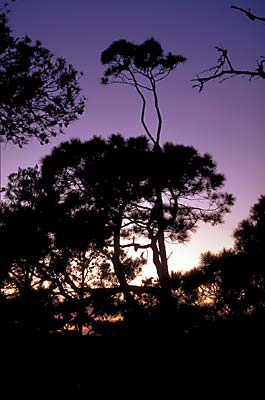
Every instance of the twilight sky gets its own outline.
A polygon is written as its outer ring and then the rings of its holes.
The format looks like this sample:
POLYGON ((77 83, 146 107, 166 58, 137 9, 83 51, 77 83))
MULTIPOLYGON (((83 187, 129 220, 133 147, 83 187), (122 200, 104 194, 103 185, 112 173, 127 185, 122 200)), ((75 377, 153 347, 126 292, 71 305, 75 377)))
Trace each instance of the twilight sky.
MULTIPOLYGON (((122 38, 139 43, 152 36, 159 41, 164 49, 187 57, 187 62, 176 69, 159 87, 160 104, 163 116, 162 141, 192 145, 202 153, 209 152, 217 163, 218 171, 224 173, 227 179, 225 190, 232 192, 237 199, 230 215, 225 216, 225 224, 212 228, 203 224, 187 245, 175 245, 168 251, 173 252, 169 260, 172 268, 177 269, 196 266, 200 253, 209 250, 217 251, 232 245, 232 233, 239 221, 248 216, 250 207, 256 202, 261 193, 265 193, 265 180, 263 174, 265 167, 265 82, 259 79, 249 82, 247 78, 234 78, 223 83, 210 82, 202 93, 192 87, 192 80, 198 73, 216 64, 217 56, 214 46, 221 45, 229 49, 232 62, 239 68, 255 68, 258 57, 265 54, 264 47, 265 27, 263 23, 253 22, 237 11, 230 9, 231 4, 246 8, 250 7, 254 14, 265 16, 265 0, 259 0, 105 0, 17 0, 11 7, 9 19, 15 36, 29 35, 33 40, 39 40, 57 56, 61 56, 85 74, 80 84, 87 99, 86 111, 78 122, 71 125, 64 136, 57 137, 50 145, 42 146, 35 142, 22 149, 9 144, 2 147, 2 184, 5 185, 7 176, 18 168, 34 165, 59 142, 75 137, 85 140, 95 135, 106 137, 113 133, 120 132, 126 137, 144 134, 139 121, 140 101, 132 88, 120 85, 101 86, 99 81, 103 71, 100 61, 100 54, 112 41, 122 38)), ((152 127, 152 113, 149 112, 149 122, 152 127)))

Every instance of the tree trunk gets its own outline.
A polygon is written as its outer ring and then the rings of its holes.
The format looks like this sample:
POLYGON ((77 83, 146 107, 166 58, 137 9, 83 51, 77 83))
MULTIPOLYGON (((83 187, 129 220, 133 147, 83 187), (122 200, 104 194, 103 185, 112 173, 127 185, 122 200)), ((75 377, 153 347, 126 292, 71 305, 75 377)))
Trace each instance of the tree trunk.
MULTIPOLYGON (((168 268, 168 264, 166 251, 164 231, 165 231, 164 216, 164 208, 162 194, 161 182, 158 169, 155 179, 155 186, 156 200, 155 209, 156 213, 154 218, 156 219, 157 223, 157 228, 158 230, 155 236, 152 244, 153 258, 154 263, 156 267, 161 287, 161 305, 166 307, 169 306, 171 294, 170 289, 170 278, 168 268)), ((161 160, 161 149, 158 143, 154 147, 154 151, 156 158, 158 167, 163 160, 161 160)))
POLYGON ((157 241, 157 247, 159 251, 159 254, 162 271, 162 279, 161 286, 170 288, 169 287, 169 276, 167 256, 166 251, 164 231, 165 231, 164 216, 164 208, 162 196, 162 190, 160 186, 160 183, 158 181, 158 185, 156 189, 157 213, 157 222, 158 226, 157 241))
POLYGON ((153 254, 153 261, 156 267, 157 272, 161 288, 160 301, 161 306, 164 310, 168 308, 170 304, 171 294, 170 289, 170 285, 169 274, 167 264, 166 251, 164 241, 164 234, 165 233, 161 232, 161 238, 155 239, 152 242, 151 247, 153 254), (162 241, 162 252, 159 246, 162 241), (163 262, 164 259, 164 264, 163 262), (165 262, 166 259, 166 264, 165 262))
POLYGON ((123 270, 123 266, 120 260, 120 252, 121 254, 120 245, 120 229, 116 229, 114 233, 114 251, 112 259, 113 267, 114 265, 114 270, 120 285, 121 290, 128 305, 133 305, 134 301, 133 297, 129 289, 129 286, 126 280, 126 278, 123 270))
POLYGON ((78 306, 79 307, 78 312, 77 318, 78 324, 78 330, 80 335, 82 336, 83 334, 83 330, 85 314, 84 295, 85 280, 85 276, 84 271, 85 271, 84 267, 85 267, 84 263, 82 261, 81 268, 81 283, 79 299, 78 306))

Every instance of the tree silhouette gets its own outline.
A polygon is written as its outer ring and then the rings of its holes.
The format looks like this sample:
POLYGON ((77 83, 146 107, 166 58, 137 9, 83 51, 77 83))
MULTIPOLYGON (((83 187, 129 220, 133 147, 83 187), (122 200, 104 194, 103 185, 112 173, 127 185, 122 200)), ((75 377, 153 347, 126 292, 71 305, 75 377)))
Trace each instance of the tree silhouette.
POLYGON ((248 274, 248 285, 245 296, 250 308, 252 312, 261 315, 261 319, 264 319, 265 301, 265 275, 264 270, 265 248, 265 196, 261 195, 256 204, 251 208, 249 218, 240 222, 234 233, 235 246, 235 250, 239 255, 244 254, 248 266, 247 270, 248 274))
MULTIPOLYGON (((157 155, 148 145, 145 137, 125 139, 118 135, 113 135, 107 140, 96 138, 84 143, 75 140, 62 144, 43 160, 42 177, 37 168, 19 169, 18 173, 10 176, 6 191, 6 201, 2 203, 0 226, 1 240, 4 249, 1 253, 1 268, 3 293, 13 293, 10 299, 2 309, 3 314, 11 316, 7 321, 9 326, 13 326, 12 318, 19 321, 19 329, 36 332, 74 326, 82 333, 84 325, 104 333, 107 327, 95 317, 126 315, 124 335, 129 332, 139 333, 140 325, 145 332, 164 330, 170 326, 161 324, 161 314, 157 306, 157 295, 162 305, 166 301, 162 285, 164 272, 153 248, 159 228, 155 213, 157 179, 159 179, 164 200, 163 229, 167 240, 183 242, 188 239, 189 233, 195 230, 198 221, 216 223, 221 222, 223 214, 227 212, 233 200, 229 195, 218 192, 224 181, 224 176, 216 173, 216 167, 209 155, 200 156, 192 147, 169 144, 162 146, 160 163, 164 168, 159 168, 157 155), (142 288, 130 286, 129 282, 139 274, 144 263, 143 254, 135 259, 129 258, 124 250, 133 247, 137 252, 148 247, 152 248, 162 291, 158 291, 157 287, 149 284, 142 288), (122 291, 127 302, 125 308, 119 295, 122 291), (137 311, 136 304, 141 305, 142 310, 137 311), (120 281, 121 273, 125 281, 120 281), (128 315, 128 306, 132 309, 128 315), (126 297, 127 290, 131 297, 126 297)), ((178 330, 192 330, 193 319, 199 320, 197 300, 202 296, 195 292, 201 285, 193 285, 193 292, 189 292, 191 285, 178 286, 169 279, 174 294, 171 304, 176 309, 169 311, 170 324, 174 323, 174 317, 179 321, 178 330)), ((231 307, 231 295, 227 296, 223 285, 219 292, 223 299, 223 308, 218 304, 221 313, 225 307, 231 307)), ((204 269, 204 282, 208 292, 214 275, 210 268, 207 282, 204 269)), ((231 290, 231 279, 226 279, 228 290, 231 290)), ((227 268, 218 275, 223 277, 227 268)))
POLYGON ((43 201, 43 192, 39 183, 40 178, 38 168, 34 167, 35 168, 19 169, 18 172, 10 175, 5 194, 7 201, 1 204, 1 224, 3 251, 1 255, 2 261, 2 268, 5 264, 3 261, 6 255, 6 264, 10 267, 18 267, 21 262, 25 268, 25 286, 29 287, 34 274, 30 271, 38 266, 40 258, 47 253, 50 241, 47 232, 41 229, 43 216, 39 211, 38 205, 43 201))
POLYGON ((104 84, 114 83, 130 85, 134 87, 141 99, 142 104, 141 115, 141 122, 146 134, 153 143, 159 146, 162 127, 162 117, 159 105, 157 89, 157 83, 165 78, 181 63, 185 62, 186 58, 180 55, 169 53, 165 55, 160 43, 151 38, 138 45, 123 39, 113 42, 101 55, 101 63, 108 66, 101 81, 104 84), (146 113, 147 99, 145 93, 146 91, 151 93, 153 97, 155 110, 157 118, 157 130, 155 134, 150 131, 146 122, 146 113))
POLYGON ((242 255, 238 255, 232 250, 224 250, 219 253, 215 254, 208 252, 202 255, 201 258, 200 268, 197 275, 199 286, 199 290, 202 301, 207 300, 211 306, 213 316, 217 319, 220 318, 226 318, 240 313, 241 314, 247 309, 248 305, 244 297, 244 292, 248 285, 248 264, 246 258, 242 255))
MULTIPOLYGON (((151 241, 146 245, 152 248, 154 265, 155 264, 164 296, 164 303, 168 303, 170 287, 165 237, 166 232, 173 237, 184 238, 188 231, 194 229, 201 212, 201 219, 206 219, 206 209, 198 207, 198 212, 196 217, 195 207, 187 205, 205 190, 206 180, 210 183, 206 198, 210 200, 210 191, 222 186, 223 178, 217 178, 218 184, 211 186, 214 181, 215 170, 211 170, 213 180, 210 176, 210 158, 201 158, 199 163, 199 157, 194 149, 182 146, 166 145, 163 149, 161 146, 162 116, 159 105, 157 87, 157 83, 167 77, 175 69, 177 65, 186 61, 185 57, 169 53, 165 55, 160 44, 152 38, 139 45, 123 40, 115 41, 102 53, 101 58, 102 63, 108 66, 102 79, 103 84, 113 83, 126 84, 134 87, 142 100, 141 122, 147 136, 153 144, 152 167, 147 170, 153 190, 152 197, 148 199, 150 205, 144 206, 138 211, 140 230, 145 230, 145 234, 151 241), (151 93, 157 118, 157 131, 152 133, 146 122, 146 111, 147 99, 145 93, 146 91, 151 93), (182 189, 188 191, 188 184, 195 189, 194 196, 190 190, 185 201, 181 203, 182 189), (205 174, 199 184, 200 167, 206 171, 209 160, 208 179, 205 174), (195 163, 189 169, 188 161, 189 155, 195 163), (185 186, 181 180, 186 178, 189 183, 185 186), (171 177, 168 168, 173 171, 171 177), (178 176, 177 167, 181 171, 178 176), (194 167, 194 174, 190 173, 194 167), (179 165, 177 159, 181 160, 179 165), (183 161, 185 168, 181 165, 183 161)), ((218 222, 218 210, 221 215, 228 210, 225 206, 232 205, 233 201, 232 197, 218 195, 219 206, 216 208, 215 222, 218 222)), ((149 168, 146 162, 145 169, 149 168)), ((209 208, 208 215, 212 214, 209 208)), ((138 249, 142 244, 137 244, 138 249)), ((129 245, 135 246, 135 242, 129 245)))
POLYGON ((201 257, 201 262, 199 268, 189 271, 184 278, 184 283, 183 290, 202 304, 207 304, 209 314, 215 319, 226 319, 231 318, 236 321, 240 318, 252 318, 258 322, 263 321, 264 317, 265 298, 264 294, 265 282, 263 263, 265 252, 265 227, 264 223, 265 207, 264 196, 261 196, 258 202, 252 207, 249 218, 240 222, 234 234, 234 238, 235 242, 234 249, 224 250, 216 254, 210 252, 204 253, 201 257))
MULTIPOLYGON (((122 291, 128 303, 132 302, 132 296, 129 289, 125 273, 126 265, 121 245, 121 235, 126 238, 130 233, 129 227, 131 223, 128 219, 134 208, 132 201, 136 203, 142 198, 144 189, 142 185, 144 171, 141 170, 143 155, 148 149, 147 140, 143 137, 125 140, 119 135, 112 135, 107 142, 99 137, 83 143, 76 140, 62 144, 43 160, 42 173, 48 193, 56 198, 56 215, 55 222, 60 214, 65 222, 66 215, 70 215, 76 224, 77 216, 81 213, 84 218, 82 223, 87 225, 87 231, 77 228, 76 235, 72 236, 73 230, 69 230, 69 239, 86 242, 85 246, 92 241, 111 261, 122 291), (95 215, 95 222, 91 224, 87 223, 90 215, 95 215), (135 163, 136 158, 140 163, 135 163), (110 253, 109 248, 113 249, 110 253)), ((61 229, 63 240, 67 238, 67 229, 61 229)), ((59 222, 59 230, 63 225, 59 222)))
POLYGON ((261 195, 258 201, 251 209, 249 218, 242 221, 238 226, 234 233, 235 247, 238 252, 242 252, 250 255, 261 254, 265 255, 265 239, 264 241, 265 233, 265 196, 261 195))
POLYGON ((214 225, 222 222, 224 214, 228 212, 234 200, 232 195, 219 191, 224 182, 224 176, 216 172, 216 166, 211 157, 207 154, 201 156, 194 148, 167 143, 162 148, 158 157, 156 152, 150 151, 151 159, 147 173, 148 183, 153 189, 152 197, 146 197, 143 204, 138 204, 136 213, 134 217, 135 223, 138 229, 138 240, 123 246, 133 246, 140 249, 149 246, 153 253, 153 261, 156 267, 161 286, 165 285, 165 292, 170 284, 167 258, 162 259, 161 254, 166 254, 161 251, 166 241, 172 243, 176 242, 183 243, 189 239, 191 233, 196 231, 198 222, 203 221, 214 225), (160 186, 163 210, 161 214, 156 211, 160 204, 157 200, 157 186, 160 186), (145 238, 145 243, 142 247, 141 236, 145 238))
POLYGON ((43 286, 44 282, 42 271, 46 258, 50 251, 51 240, 45 228, 44 216, 39 207, 43 199, 43 192, 40 187, 38 169, 36 168, 19 169, 18 173, 10 175, 6 193, 6 202, 1 203, 0 230, 1 250, 0 260, 1 264, 1 279, 2 293, 6 301, 3 306, 7 311, 7 326, 29 332, 38 331, 48 331, 51 327, 53 316, 48 310, 54 309, 52 294, 43 286))
MULTIPOLYGON (((228 50, 222 47, 217 46, 216 49, 219 53, 219 57, 216 65, 200 73, 197 78, 192 80, 194 83, 193 87, 198 87, 200 92, 204 89, 205 84, 209 81, 218 79, 222 82, 227 79, 237 76, 244 76, 249 77, 250 80, 256 78, 265 79, 265 73, 264 68, 265 58, 264 56, 260 56, 256 69, 251 70, 247 69, 243 69, 235 67, 228 54, 228 50)), ((246 15, 250 20, 255 21, 265 21, 265 18, 254 15, 250 10, 246 10, 240 7, 235 6, 231 6, 232 9, 238 10, 246 15)))
MULTIPOLYGON (((19 169, 18 173, 10 175, 5 194, 7 200, 1 203, 0 233, 3 250, 1 254, 1 287, 3 291, 3 298, 7 300, 3 302, 2 312, 7 315, 6 323, 10 328, 18 321, 17 328, 31 332, 38 328, 43 315, 43 324, 49 326, 49 330, 62 328, 69 326, 77 326, 81 334, 84 326, 91 327, 93 320, 92 316, 110 313, 114 314, 120 312, 118 306, 113 304, 112 298, 119 294, 109 292, 105 298, 106 304, 99 311, 100 295, 95 289, 109 287, 118 286, 117 277, 110 267, 111 252, 103 248, 106 238, 103 234, 106 222, 99 213, 82 209, 79 203, 74 202, 59 204, 45 192, 37 166, 35 168, 19 169), (39 313, 38 319, 34 313, 39 313), (47 315, 42 314, 46 309, 47 315), (89 305, 90 311, 86 312, 89 305)), ((138 259, 133 260, 121 251, 120 258, 125 279, 132 280, 141 272, 141 266, 144 260, 138 259)), ((45 331, 44 325, 41 330, 45 331)))
MULTIPOLYGON (((113 42, 101 55, 101 61, 103 65, 107 65, 102 81, 103 84, 114 83, 119 83, 133 86, 136 90, 142 102, 141 117, 141 123, 147 136, 153 144, 153 150, 158 158, 161 151, 160 142, 162 127, 162 115, 160 109, 157 88, 157 83, 166 78, 177 65, 186 61, 185 57, 169 53, 165 55, 160 43, 151 38, 138 45, 123 39, 113 42), (146 121, 146 109, 147 103, 146 92, 150 92, 154 102, 154 107, 157 119, 157 128, 156 132, 151 132, 146 121)), ((163 268, 159 270, 160 280, 163 290, 165 299, 165 303, 168 303, 169 291, 169 277, 166 252, 164 232, 161 228, 163 221, 163 209, 162 190, 157 180, 156 194, 156 206, 154 210, 157 214, 157 219, 160 225, 156 239, 153 243, 153 257, 157 264, 163 268)))
MULTIPOLYGON (((99 248, 106 254, 106 248, 111 247, 112 251, 109 255, 114 267, 114 270, 127 301, 131 303, 131 295, 124 271, 126 264, 122 259, 123 249, 133 248, 137 252, 150 247, 153 252, 153 260, 158 272, 161 287, 168 289, 169 277, 167 263, 167 259, 162 262, 159 257, 157 244, 162 233, 169 240, 183 242, 187 240, 190 232, 195 231, 198 221, 204 221, 214 224, 222 222, 222 217, 229 209, 233 202, 232 196, 219 191, 224 181, 223 175, 217 173, 215 164, 209 155, 200 156, 194 148, 170 144, 163 146, 159 155, 148 146, 146 137, 131 138, 126 140, 119 135, 112 135, 107 141, 96 137, 87 142, 72 141, 64 143, 53 150, 52 154, 44 159, 42 169, 43 178, 47 186, 47 190, 51 192, 59 205, 56 209, 54 221, 58 220, 64 242, 67 240, 69 230, 71 240, 76 240, 81 232, 81 240, 86 241, 89 235, 98 236, 93 228, 89 234, 89 226, 103 226, 98 223, 88 224, 88 231, 69 229, 65 225, 69 213, 75 219, 81 211, 85 221, 92 209, 101 219, 104 214, 105 227, 99 229, 101 233, 106 229, 110 236, 106 236, 103 242, 98 241, 99 248), (163 215, 160 221, 157 216, 157 188, 159 184, 163 198, 163 215)), ((162 291, 161 301, 165 300, 162 291)))
POLYGON ((42 46, 40 42, 33 43, 29 37, 19 38, 14 38, 8 25, 7 12, 3 7, 0 12, 0 136, 1 141, 7 141, 22 146, 33 138, 37 138, 41 144, 48 143, 50 138, 60 133, 73 121, 77 119, 79 114, 83 114, 84 106, 84 98, 80 96, 79 80, 80 76, 71 64, 67 64, 63 58, 55 58, 49 50, 42 46))

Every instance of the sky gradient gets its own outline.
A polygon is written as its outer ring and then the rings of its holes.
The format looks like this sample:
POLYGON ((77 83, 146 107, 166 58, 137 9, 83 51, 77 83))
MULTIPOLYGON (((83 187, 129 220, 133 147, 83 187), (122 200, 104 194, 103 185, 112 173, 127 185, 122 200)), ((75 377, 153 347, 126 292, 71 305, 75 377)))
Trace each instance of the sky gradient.
MULTIPOLYGON (((140 100, 132 88, 120 85, 101 86, 100 81, 103 70, 100 61, 100 54, 112 41, 122 38, 139 43, 152 36, 159 41, 164 49, 187 57, 187 62, 176 69, 159 87, 159 97, 163 118, 162 142, 168 141, 193 146, 202 153, 209 152, 217 163, 218 171, 224 173, 227 179, 225 189, 237 198, 231 213, 225 217, 225 224, 213 228, 203 224, 187 245, 174 245, 169 264, 174 269, 192 267, 198 263, 200 253, 209 250, 217 251, 232 245, 232 234, 239 221, 248 216, 249 210, 265 190, 264 172, 265 168, 265 111, 265 82, 261 80, 250 81, 246 78, 234 78, 219 84, 213 81, 207 85, 202 93, 192 87, 191 79, 195 78, 196 74, 216 64, 218 56, 214 47, 222 45, 228 49, 232 61, 237 68, 254 69, 259 56, 265 55, 264 47, 265 23, 252 22, 244 15, 229 8, 233 5, 251 9, 255 15, 265 16, 265 2, 260 0, 163 0, 137 0, 130 2, 119 0, 100 0, 93 2, 89 0, 17 0, 11 7, 9 22, 15 36, 29 35, 33 40, 39 40, 57 56, 62 56, 84 75, 80 83, 87 100, 86 110, 82 117, 65 131, 65 135, 54 139, 50 145, 42 146, 34 141, 22 149, 10 144, 2 146, 2 185, 6 183, 7 176, 19 167, 33 166, 57 144, 74 137, 86 140, 95 135, 107 136, 119 132, 126 137, 144 134, 140 122, 140 100)), ((153 127, 153 114, 148 112, 149 122, 153 127)))

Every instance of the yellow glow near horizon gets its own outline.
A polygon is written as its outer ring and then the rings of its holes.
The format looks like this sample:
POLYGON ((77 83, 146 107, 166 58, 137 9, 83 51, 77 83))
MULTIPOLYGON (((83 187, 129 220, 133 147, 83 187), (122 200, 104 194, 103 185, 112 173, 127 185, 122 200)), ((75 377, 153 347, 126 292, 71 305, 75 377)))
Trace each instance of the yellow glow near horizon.
MULTIPOLYGON (((167 243, 167 248, 169 271, 187 271, 199 265, 200 257, 201 254, 209 251, 216 253, 220 251, 224 248, 230 248, 233 246, 232 233, 227 231, 222 225, 214 227, 207 225, 202 225, 198 231, 191 237, 190 241, 185 244, 171 244, 167 243)), ((147 257, 147 263, 143 268, 142 276, 135 279, 133 283, 140 284, 142 279, 153 277, 157 278, 156 268, 155 267, 152 260, 152 252, 149 248, 145 253, 145 257, 147 257)), ((140 248, 139 251, 129 254, 133 256, 141 254, 140 248)))

